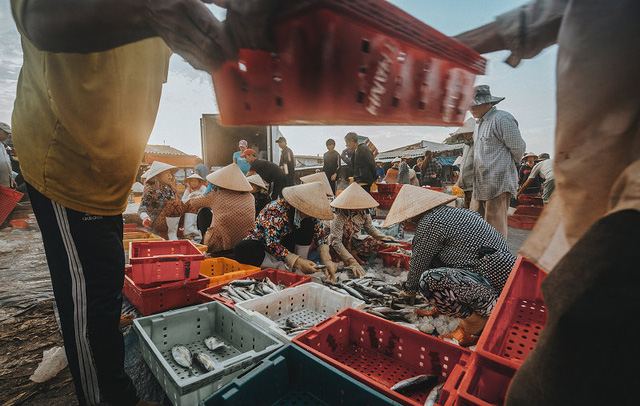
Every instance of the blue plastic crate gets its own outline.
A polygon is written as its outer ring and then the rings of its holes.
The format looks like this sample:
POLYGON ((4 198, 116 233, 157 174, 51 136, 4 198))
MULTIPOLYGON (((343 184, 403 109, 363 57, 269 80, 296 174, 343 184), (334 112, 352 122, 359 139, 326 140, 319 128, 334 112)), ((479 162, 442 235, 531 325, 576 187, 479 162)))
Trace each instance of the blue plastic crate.
POLYGON ((202 402, 201 406, 291 406, 295 405, 324 406, 344 405, 357 406, 399 405, 399 404, 352 378, 294 345, 288 345, 282 349, 266 358, 254 368, 246 372, 202 402))
POLYGON ((220 388, 282 346, 277 339, 258 327, 241 318, 226 306, 218 302, 203 304, 140 318, 134 320, 134 328, 140 339, 141 350, 143 358, 175 406, 193 406, 220 388), (171 348, 176 344, 183 344, 192 352, 204 352, 212 358, 215 364, 214 370, 207 372, 197 371, 193 372, 176 364, 171 355, 171 348), (204 339, 209 336, 213 336, 226 344, 227 348, 215 352, 209 351, 204 344, 204 339))

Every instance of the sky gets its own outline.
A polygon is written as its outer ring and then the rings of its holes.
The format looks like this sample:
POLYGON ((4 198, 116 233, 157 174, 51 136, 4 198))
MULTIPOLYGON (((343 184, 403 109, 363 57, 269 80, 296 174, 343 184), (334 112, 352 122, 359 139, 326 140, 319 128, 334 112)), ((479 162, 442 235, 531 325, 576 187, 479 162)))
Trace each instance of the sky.
MULTIPOLYGON (((527 144, 527 150, 535 153, 550 152, 553 156, 553 139, 555 124, 555 71, 557 46, 551 46, 531 60, 523 60, 516 69, 502 63, 509 53, 504 51, 483 55, 488 60, 486 75, 476 77, 476 84, 490 84, 492 94, 507 98, 498 105, 499 109, 510 112, 518 121, 522 135, 527 144)), ((170 62, 168 80, 164 87, 157 118, 148 144, 166 144, 188 153, 201 156, 200 126, 199 121, 202 114, 218 113, 213 85, 210 77, 207 73, 195 70, 178 55, 173 55, 170 62)), ((280 128, 295 154, 315 155, 324 153, 326 138, 335 138, 339 150, 344 136, 349 130, 369 137, 381 152, 423 140, 441 142, 458 127, 388 126, 286 126, 280 128)), ((393 4, 444 34, 452 36, 491 22, 498 15, 526 2, 521 0, 390 0, 393 4)), ((0 102, 0 121, 10 123, 18 76, 22 60, 20 38, 11 15, 9 1, 1 1, 0 6, 0 102)), ((224 19, 224 11, 214 6, 209 7, 219 19, 224 19)))

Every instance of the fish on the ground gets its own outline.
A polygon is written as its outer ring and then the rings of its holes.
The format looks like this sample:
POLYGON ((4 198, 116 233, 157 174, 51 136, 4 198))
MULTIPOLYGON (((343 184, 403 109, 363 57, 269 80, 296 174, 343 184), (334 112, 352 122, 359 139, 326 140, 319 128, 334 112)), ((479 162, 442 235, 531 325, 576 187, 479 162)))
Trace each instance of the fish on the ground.
POLYGON ((444 383, 440 383, 433 388, 428 395, 425 401, 424 406, 434 406, 439 400, 442 390, 444 383))
POLYGON ((220 350, 227 347, 225 343, 212 336, 208 336, 204 341, 206 346, 209 350, 214 351, 220 350))
POLYGON ((391 387, 391 391, 392 390, 402 394, 407 393, 426 388, 433 385, 438 382, 438 377, 434 375, 419 375, 414 377, 403 380, 397 383, 391 387))
POLYGON ((193 363, 203 370, 209 372, 215 370, 215 364, 213 360, 207 354, 200 352, 193 354, 193 363))
POLYGON ((191 353, 188 348, 180 344, 175 344, 171 350, 172 356, 175 362, 179 365, 192 371, 193 371, 192 366, 192 358, 191 353))

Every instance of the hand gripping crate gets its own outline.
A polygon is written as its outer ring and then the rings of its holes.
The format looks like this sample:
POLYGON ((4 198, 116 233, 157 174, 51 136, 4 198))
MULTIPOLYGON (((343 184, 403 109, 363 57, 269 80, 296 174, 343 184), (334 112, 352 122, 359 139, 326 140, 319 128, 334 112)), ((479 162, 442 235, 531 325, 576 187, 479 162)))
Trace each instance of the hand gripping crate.
POLYGON ((292 342, 370 387, 403 405, 422 406, 431 388, 404 395, 389 389, 398 382, 422 374, 430 374, 439 376, 439 382, 446 382, 456 365, 465 366, 471 354, 469 350, 384 319, 353 309, 346 309, 294 338, 292 342))
POLYGON ((288 289, 267 296, 246 301, 236 305, 235 310, 241 317, 254 323, 286 343, 292 340, 292 336, 286 334, 282 328, 288 319, 302 326, 313 326, 347 307, 364 308, 365 302, 348 295, 337 292, 317 283, 308 283, 288 289))
POLYGON ((198 293, 198 291, 206 287, 208 283, 208 279, 202 275, 197 279, 189 280, 160 284, 156 286, 152 285, 143 286, 143 287, 136 285, 131 278, 131 267, 130 265, 125 268, 125 279, 123 289, 123 293, 127 298, 138 310, 144 316, 194 304, 199 304, 202 300, 198 293))
POLYGON ((217 301, 140 318, 134 320, 134 328, 140 339, 141 350, 143 358, 171 401, 176 406, 193 406, 220 388, 282 346, 281 342, 263 330, 241 318, 230 309, 217 301), (192 352, 204 352, 212 358, 216 365, 213 371, 203 372, 194 367, 195 374, 177 364, 172 357, 171 350, 175 344, 182 344, 192 352), (205 338, 211 336, 225 342, 227 348, 213 352, 208 349, 204 343, 205 338))
POLYGON ((243 374, 202 402, 202 406, 247 406, 315 405, 319 406, 350 405, 368 406, 397 405, 392 400, 376 392, 354 379, 296 346, 288 345, 268 357, 250 371, 243 374))
POLYGON ((179 240, 175 241, 136 241, 130 242, 129 261, 132 266, 132 281, 140 286, 162 282, 170 282, 189 279, 195 279, 199 278, 200 262, 204 259, 204 255, 189 240, 179 240))
MULTIPOLYGON (((237 279, 263 279, 267 278, 277 285, 281 284, 288 288, 297 286, 306 283, 311 282, 312 278, 310 275, 299 274, 292 272, 273 269, 265 269, 237 279)), ((220 295, 223 287, 228 285, 231 282, 226 282, 221 284, 203 289, 198 292, 203 302, 207 302, 215 300, 220 302, 233 309, 235 309, 235 302, 220 295)))
POLYGON ((484 74, 486 61, 474 51, 444 35, 384 0, 286 0, 280 2, 281 7, 274 20, 274 52, 241 49, 237 61, 224 63, 220 69, 212 74, 222 125, 293 125, 306 124, 323 125, 392 124, 461 126, 474 94, 475 76, 484 74))
POLYGON ((11 212, 22 197, 23 193, 17 191, 7 187, 0 185, 0 225, 5 221, 11 212))
POLYGON ((517 369, 534 347, 545 324, 547 319, 546 307, 544 303, 540 289, 540 285, 546 274, 532 263, 523 257, 519 256, 492 313, 476 346, 476 352, 484 357, 512 368, 517 369))
POLYGON ((222 257, 204 259, 200 265, 200 274, 209 278, 209 287, 215 286, 224 283, 240 278, 255 272, 260 271, 260 267, 243 264, 231 259, 222 257))

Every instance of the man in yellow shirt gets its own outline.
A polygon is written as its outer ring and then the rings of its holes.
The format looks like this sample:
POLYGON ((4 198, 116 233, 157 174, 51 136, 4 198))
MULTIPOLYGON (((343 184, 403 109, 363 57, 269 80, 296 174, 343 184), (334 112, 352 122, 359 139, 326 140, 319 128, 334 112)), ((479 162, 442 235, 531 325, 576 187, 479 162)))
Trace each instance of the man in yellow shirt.
POLYGON ((212 72, 225 60, 234 58, 239 48, 266 48, 268 37, 266 33, 267 21, 275 7, 271 1, 247 0, 230 2, 213 0, 228 9, 226 21, 221 24, 200 0, 160 0, 156 1, 120 0, 11 0, 13 16, 21 34, 24 57, 12 120, 14 145, 21 157, 21 166, 28 188, 33 208, 41 229, 55 296, 60 315, 66 352, 80 405, 147 405, 151 403, 139 399, 131 381, 124 371, 124 344, 118 325, 121 308, 124 267, 122 240, 122 213, 156 117, 162 86, 166 79, 171 49, 196 68, 212 72))

